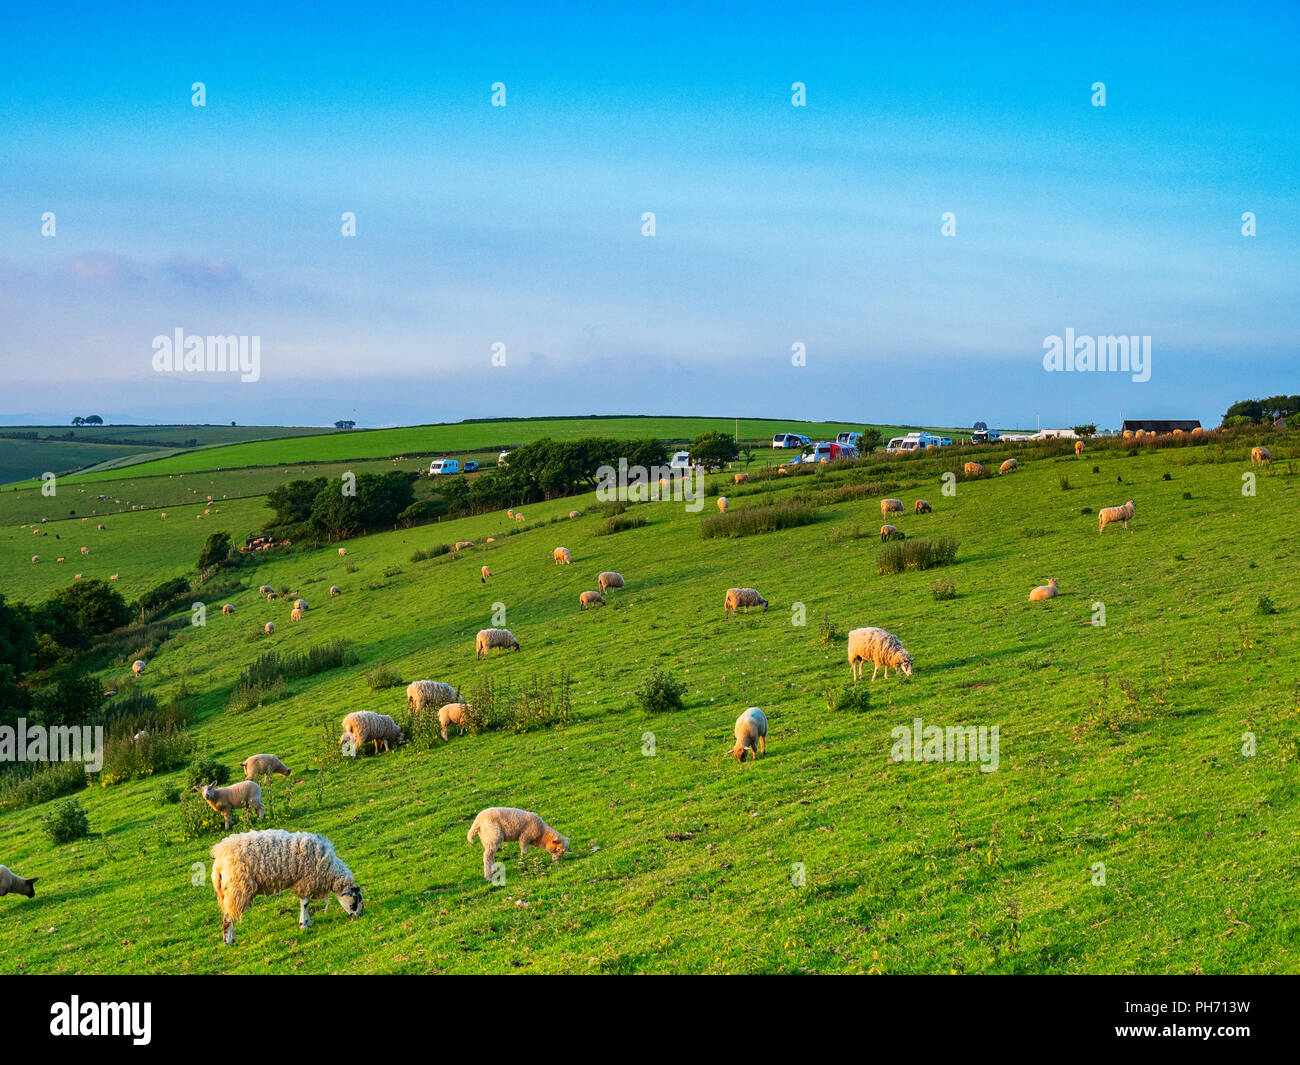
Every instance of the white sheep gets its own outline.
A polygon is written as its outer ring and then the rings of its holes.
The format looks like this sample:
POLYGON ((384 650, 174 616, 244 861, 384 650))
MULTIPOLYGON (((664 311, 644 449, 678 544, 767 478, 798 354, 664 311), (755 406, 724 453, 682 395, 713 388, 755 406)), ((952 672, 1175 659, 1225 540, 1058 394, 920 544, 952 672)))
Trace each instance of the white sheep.
POLYGON ((974 476, 980 476, 984 474, 984 468, 982 464, 978 462, 971 461, 964 464, 964 474, 974 476))
POLYGON ((267 635, 273 634, 275 630, 275 626, 273 622, 267 622, 264 627, 264 630, 267 635))
POLYGON ((222 606, 222 614, 227 616, 231 615, 235 612, 233 605, 227 603, 222 606))
POLYGON ((1014 471, 1018 468, 1018 461, 1014 458, 1009 458, 1000 465, 998 473, 1003 474, 1014 471))
POLYGON ((341 547, 338 550, 338 555, 342 556, 346 556, 347 552, 347 548, 341 547))
POLYGON ((291 620, 298 621, 302 619, 303 613, 300 608, 295 607, 290 613, 291 620))
POLYGON ((292 891, 300 900, 299 928, 309 927, 308 901, 312 899, 326 899, 333 894, 349 917, 355 918, 364 912, 363 894, 347 866, 338 858, 330 841, 317 834, 270 829, 228 836, 211 848, 213 885, 222 913, 223 942, 227 945, 235 944, 235 926, 255 896, 292 891))
POLYGON ((932 507, 930 503, 923 499, 917 499, 914 504, 914 512, 917 514, 932 513, 932 507))
POLYGON ((578 518, 580 516, 580 512, 576 510, 571 510, 569 513, 569 518, 572 519, 578 518))
POLYGON ((444 704, 438 710, 438 718, 442 740, 448 741, 448 726, 453 723, 458 727, 460 734, 464 734, 466 723, 476 717, 476 712, 471 705, 458 702, 444 704))
POLYGON ((1099 527, 1099 533, 1103 532, 1106 525, 1115 521, 1121 521, 1127 530, 1127 521, 1133 518, 1135 511, 1135 502, 1130 500, 1121 506, 1101 508, 1098 513, 1099 527))
POLYGON ((32 564, 39 563, 40 559, 39 560, 39 555, 34 555, 31 559, 32 564))
POLYGON ((292 608, 305 613, 308 609, 308 604, 303 598, 298 598, 293 601, 292 608))
POLYGON ((606 601, 598 591, 585 591, 579 595, 580 610, 585 610, 588 606, 601 605, 605 605, 606 601))
POLYGON ((147 729, 142 729, 133 734, 133 742, 139 744, 148 739, 150 734, 147 729))
POLYGON ((723 496, 719 496, 717 503, 718 510, 723 513, 727 511, 729 503, 728 497, 723 496))
POLYGON ((755 588, 730 588, 725 592, 724 605, 724 617, 733 617, 739 608, 747 614, 750 607, 761 607, 763 612, 767 612, 769 603, 755 588))
POLYGON ((603 594, 612 588, 624 588, 624 578, 618 573, 609 571, 599 573, 597 581, 599 591, 603 594))
POLYGON ((1074 452, 1076 456, 1081 456, 1085 449, 1083 441, 1077 440, 1074 445, 1074 452))
POLYGON ((880 530, 880 537, 882 542, 886 542, 892 540, 901 540, 906 538, 904 534, 895 526, 891 524, 884 524, 880 530))
POLYGON ((556 565, 570 565, 572 560, 569 548, 561 546, 554 549, 553 554, 553 560, 556 565))
POLYGON ((473 546, 473 540, 463 540, 461 541, 457 541, 454 546, 454 550, 459 551, 465 548, 473 546))
POLYGON ((134 675, 139 676, 144 674, 148 664, 143 660, 137 660, 133 662, 131 669, 134 675))
POLYGON ((481 567, 481 583, 486 583, 487 579, 492 575, 488 566, 485 565, 481 567))
POLYGON ((862 667, 866 661, 872 661, 874 666, 872 680, 876 679, 877 672, 883 666, 885 670, 885 678, 888 679, 888 669, 892 667, 910 677, 913 675, 913 665, 911 657, 897 637, 881 628, 868 627, 852 630, 848 635, 848 658, 855 681, 861 679, 862 667))
POLYGON ((1251 451, 1250 457, 1252 465, 1258 465, 1271 464, 1271 453, 1269 448, 1262 446, 1254 446, 1251 451))
POLYGON ((535 813, 517 808, 491 807, 479 812, 467 834, 467 841, 472 843, 476 835, 480 836, 483 848, 483 866, 485 878, 491 881, 496 852, 503 842, 519 841, 521 856, 526 854, 529 846, 542 846, 551 853, 553 863, 570 850, 568 840, 546 824, 540 816, 535 813))
POLYGON ((436 709, 445 704, 457 701, 458 695, 454 685, 428 680, 418 680, 410 683, 405 691, 408 697, 408 709, 417 714, 425 709, 436 709))
POLYGON ((263 818, 265 814, 260 786, 252 780, 246 780, 224 787, 217 787, 215 782, 195 786, 193 790, 200 793, 209 806, 216 811, 223 814, 225 826, 228 830, 231 825, 231 815, 235 809, 255 810, 259 818, 263 818))
POLYGON ((1058 596, 1057 579, 1054 578, 1049 580, 1047 585, 1035 587, 1029 595, 1029 601, 1040 601, 1052 598, 1058 596))
POLYGON ((341 593, 341 589, 337 586, 330 586, 329 593, 330 597, 338 597, 341 593))
POLYGON ((244 771, 246 780, 268 778, 275 773, 287 778, 291 776, 292 771, 276 756, 271 754, 258 754, 248 758, 241 764, 244 771))
POLYGON ((733 484, 737 485, 749 481, 749 475, 743 472, 734 474, 733 479, 733 484))
POLYGON ((747 752, 752 752, 755 759, 765 752, 768 727, 766 716, 759 707, 751 707, 738 716, 733 729, 736 742, 730 753, 743 763, 747 752))
POLYGON ((518 523, 522 523, 525 521, 525 517, 522 512, 516 512, 514 515, 514 520, 518 523))
POLYGON ((0 897, 11 893, 23 895, 29 898, 34 898, 34 884, 39 878, 35 877, 29 878, 20 877, 5 866, 0 865, 0 897))
POLYGON ((486 657, 488 650, 494 648, 518 651, 520 646, 517 640, 509 630, 497 628, 492 628, 479 631, 476 637, 476 657, 481 658, 486 657))
POLYGON ((391 716, 369 711, 356 711, 347 715, 343 721, 340 743, 342 748, 350 743, 354 751, 362 749, 367 743, 372 744, 377 756, 381 742, 386 752, 390 750, 393 744, 400 745, 403 741, 403 730, 391 716))
POLYGON ((890 498, 881 500, 880 505, 882 519, 892 512, 904 513, 904 506, 901 500, 890 498))

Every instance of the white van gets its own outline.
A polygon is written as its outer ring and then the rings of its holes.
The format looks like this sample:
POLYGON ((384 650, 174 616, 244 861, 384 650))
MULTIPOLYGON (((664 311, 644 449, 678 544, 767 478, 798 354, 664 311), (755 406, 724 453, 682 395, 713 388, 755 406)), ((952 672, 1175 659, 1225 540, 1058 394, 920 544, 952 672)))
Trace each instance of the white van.
POLYGON ((682 450, 674 453, 670 462, 670 468, 677 470, 690 470, 694 464, 691 462, 689 450, 682 450))
POLYGON ((436 459, 431 462, 429 469, 429 477, 443 475, 456 474, 460 472, 460 468, 459 461, 454 459, 436 459))

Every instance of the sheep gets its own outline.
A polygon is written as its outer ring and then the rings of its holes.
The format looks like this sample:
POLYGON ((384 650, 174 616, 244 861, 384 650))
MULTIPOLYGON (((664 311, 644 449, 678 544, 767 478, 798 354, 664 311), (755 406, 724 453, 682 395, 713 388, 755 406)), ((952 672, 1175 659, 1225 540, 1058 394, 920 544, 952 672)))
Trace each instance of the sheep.
POLYGON ((88 555, 89 551, 88 547, 80 547, 80 553, 84 555, 88 555))
POLYGON ((503 842, 519 841, 521 857, 526 854, 529 846, 542 846, 551 853, 553 863, 570 850, 568 840, 546 824, 538 814, 517 808, 491 807, 483 810, 477 815, 467 835, 467 842, 472 842, 477 834, 482 841, 484 877, 491 882, 496 852, 503 842))
POLYGON ((1076 456, 1081 456, 1085 449, 1083 441, 1077 440, 1074 445, 1074 452, 1076 456))
POLYGON ((266 598, 268 602, 273 601, 277 598, 277 593, 273 590, 266 592, 266 598))
POLYGON ((302 619, 303 613, 300 608, 295 607, 290 613, 291 620, 298 621, 302 619))
POLYGON ((1029 595, 1029 601, 1040 601, 1052 598, 1058 596, 1057 579, 1054 578, 1049 580, 1047 585, 1035 587, 1029 595))
POLYGON ((341 589, 337 586, 332 585, 329 590, 329 597, 338 597, 341 593, 341 589))
POLYGON ((872 661, 874 666, 872 680, 876 679, 877 672, 883 666, 885 670, 885 678, 888 679, 888 669, 892 667, 910 677, 913 675, 913 665, 911 657, 897 637, 883 629, 875 627, 853 629, 848 635, 848 658, 855 681, 860 680, 863 666, 866 661, 872 661))
POLYGON ((458 551, 474 545, 472 540, 462 540, 455 543, 454 550, 458 551))
POLYGON ((438 718, 442 740, 448 741, 448 724, 454 724, 458 727, 460 734, 464 734, 467 721, 477 718, 476 712, 471 705, 458 702, 444 704, 438 709, 438 718))
POLYGON ((341 546, 338 550, 338 556, 345 556, 347 553, 347 549, 341 546))
POLYGON ((370 711, 356 711, 347 715, 343 721, 340 746, 347 744, 350 738, 353 749, 362 749, 367 742, 373 744, 376 756, 381 742, 386 752, 391 749, 390 744, 399 744, 403 742, 403 733, 401 727, 389 716, 370 711))
POLYGON ((273 622, 267 622, 264 627, 264 630, 267 635, 273 634, 275 630, 275 626, 273 622))
POLYGON ((571 510, 568 515, 570 519, 575 519, 580 516, 580 512, 577 510, 571 510))
POLYGON ((147 667, 147 663, 143 660, 137 660, 133 662, 131 669, 134 675, 139 676, 143 675, 147 667))
POLYGON ((889 498, 881 500, 880 505, 882 519, 890 513, 905 513, 905 509, 901 500, 889 498))
POLYGON ((20 877, 5 866, 0 865, 0 897, 11 893, 23 895, 29 898, 34 898, 34 884, 39 878, 35 877, 29 878, 20 877))
POLYGON ((729 504, 728 497, 720 496, 717 501, 718 512, 725 513, 729 504))
POLYGON ((234 809, 256 810, 259 819, 265 816, 261 788, 255 781, 245 780, 226 787, 217 787, 214 781, 206 785, 197 785, 192 789, 199 793, 212 809, 223 814, 225 829, 231 828, 231 816, 234 809))
POLYGON ((999 468, 999 475, 1015 471, 1018 467, 1018 461, 1013 457, 1004 461, 999 468))
POLYGON ((572 560, 569 548, 561 546, 554 549, 553 554, 553 560, 556 565, 570 565, 572 560))
POLYGON ((33 555, 30 561, 34 564, 39 563, 39 555, 33 555))
POLYGON ((272 586, 264 584, 258 588, 258 593, 262 595, 268 596, 274 593, 274 590, 272 586))
POLYGON ((459 695, 453 685, 429 680, 418 680, 410 683, 405 691, 408 697, 408 707, 414 714, 426 709, 436 709, 445 704, 457 701, 459 695))
POLYGON ((618 573, 609 571, 599 573, 597 581, 599 591, 603 594, 612 588, 624 588, 624 578, 618 573))
POLYGON ((518 523, 522 523, 526 520, 522 512, 516 512, 514 516, 514 520, 518 523))
POLYGON ((327 899, 333 893, 348 916, 354 919, 364 912, 363 894, 347 866, 338 858, 330 841, 321 835, 303 832, 289 833, 280 828, 230 835, 211 848, 213 885, 222 913, 223 943, 233 946, 236 938, 235 926, 255 896, 292 891, 300 900, 299 927, 310 927, 308 900, 327 899))
POLYGON ((928 501, 921 499, 917 499, 914 504, 914 514, 921 514, 932 513, 932 506, 928 501))
POLYGON ((1135 509, 1135 503, 1131 499, 1121 506, 1101 508, 1098 513, 1099 533, 1103 532, 1106 525, 1115 521, 1121 521, 1127 530, 1127 521, 1134 517, 1135 509))
POLYGON ((580 610, 585 610, 589 606, 593 606, 598 604, 603 606, 606 602, 602 595, 597 591, 585 591, 579 595, 580 610))
POLYGON ((755 760, 766 751, 767 718, 759 707, 751 707, 738 716, 733 729, 736 742, 730 753, 736 757, 738 761, 743 762, 747 752, 752 752, 755 760))
POLYGON ((270 754, 258 754, 248 758, 241 764, 244 771, 246 781, 261 778, 267 778, 276 773, 288 778, 292 772, 277 756, 270 754))
POLYGON ((881 527, 880 532, 880 537, 882 542, 905 539, 905 534, 900 531, 897 527, 891 524, 886 524, 881 527))
POLYGON ((133 742, 137 744, 141 743, 149 738, 150 732, 146 729, 141 729, 133 735, 133 742))
POLYGON ((234 608, 232 604, 227 603, 222 606, 222 614, 227 616, 229 615, 233 615, 234 611, 234 608))
POLYGON ((514 512, 513 508, 507 508, 507 517, 513 519, 514 517, 514 512))
POLYGON ((749 475, 743 472, 734 474, 733 479, 733 484, 738 485, 749 481, 749 475))
POLYGON ((1256 446, 1251 449, 1250 457, 1252 465, 1258 465, 1271 464, 1271 453, 1269 448, 1262 446, 1256 446))
POLYGON ((767 612, 769 605, 768 601, 754 588, 730 588, 725 592, 724 607, 724 617, 732 617, 741 608, 747 614, 750 607, 761 607, 763 612, 767 612))
POLYGON ((300 611, 305 612, 308 610, 308 605, 304 599, 298 598, 293 601, 292 607, 300 611))
POLYGON ((493 648, 518 651, 520 646, 517 640, 509 630, 498 628, 479 630, 476 639, 476 657, 485 658, 489 650, 493 648))
POLYGON ((106 531, 106 526, 102 523, 97 525, 97 531, 106 531))
POLYGON ((485 565, 481 567, 481 582, 486 584, 486 580, 492 575, 488 566, 485 565))
POLYGON ((982 463, 971 461, 964 464, 964 474, 974 476, 982 476, 985 472, 982 463))

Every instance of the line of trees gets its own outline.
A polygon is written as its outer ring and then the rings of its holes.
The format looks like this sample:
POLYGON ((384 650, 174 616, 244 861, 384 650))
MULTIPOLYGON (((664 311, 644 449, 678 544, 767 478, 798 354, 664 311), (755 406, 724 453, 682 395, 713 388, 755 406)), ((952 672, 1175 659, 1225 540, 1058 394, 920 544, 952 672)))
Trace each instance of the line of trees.
POLYGON ((1226 411, 1221 424, 1221 428, 1229 428, 1246 425, 1272 423, 1279 417, 1286 416, 1286 424, 1293 428, 1300 427, 1300 395, 1277 395, 1259 399, 1252 399, 1239 401, 1231 405, 1226 411))

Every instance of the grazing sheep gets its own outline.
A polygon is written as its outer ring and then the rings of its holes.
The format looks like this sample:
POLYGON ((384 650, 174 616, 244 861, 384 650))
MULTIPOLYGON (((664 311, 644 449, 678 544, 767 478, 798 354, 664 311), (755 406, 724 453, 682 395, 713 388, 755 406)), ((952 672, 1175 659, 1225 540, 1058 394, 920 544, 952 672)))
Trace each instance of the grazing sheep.
POLYGON ((134 675, 138 676, 143 675, 147 667, 147 663, 143 660, 137 660, 133 662, 131 669, 134 675))
POLYGON ((347 548, 341 547, 337 549, 340 556, 345 556, 347 553, 347 548))
MULTIPOLYGON (((166 512, 161 512, 161 519, 166 519, 168 515, 167 514, 166 512)), ((116 499, 114 503, 118 502, 116 499)))
POLYGON ((585 591, 579 595, 580 610, 584 610, 589 606, 593 606, 598 604, 604 606, 606 601, 600 593, 596 591, 585 591))
POLYGON ((734 474, 733 479, 733 484, 737 485, 749 481, 749 475, 743 472, 734 474))
POLYGON ((485 565, 481 567, 481 582, 486 584, 486 580, 492 575, 488 566, 485 565))
POLYGON ((1001 464, 998 471, 1000 475, 1006 473, 1015 471, 1018 467, 1018 461, 1014 458, 1009 458, 1001 464))
POLYGON ((562 564, 566 565, 571 564, 572 559, 569 549, 561 546, 554 549, 553 554, 554 563, 558 565, 562 564))
POLYGON ((261 778, 268 778, 273 774, 278 774, 288 778, 292 771, 277 756, 270 754, 257 754, 246 759, 242 764, 245 774, 245 780, 251 780, 261 778))
POLYGON ((468 547, 473 546, 473 541, 457 541, 454 546, 454 550, 458 551, 468 547))
POLYGON ((553 863, 569 850, 568 840, 546 824, 538 814, 516 808, 491 807, 483 810, 477 815, 467 835, 467 841, 472 843, 476 835, 480 837, 483 847, 483 866, 485 878, 491 881, 496 852, 503 842, 519 841, 521 857, 526 854, 529 846, 542 846, 551 853, 553 863))
POLYGON ((755 759, 765 753, 766 739, 768 728, 766 716, 759 707, 751 707, 738 716, 734 725, 735 744, 730 753, 743 763, 747 752, 752 752, 755 759))
POLYGON ((875 627, 853 629, 848 635, 848 658, 855 681, 861 679, 862 668, 865 661, 872 661, 874 666, 872 680, 876 679, 877 672, 883 665, 886 680, 891 667, 911 677, 913 673, 912 659, 897 637, 883 629, 875 627))
POLYGON ((895 512, 900 514, 905 513, 905 509, 901 500, 889 498, 891 499, 881 499, 880 507, 882 518, 886 517, 890 513, 895 512))
POLYGON ((410 683, 406 690, 408 698, 408 708, 414 713, 418 713, 425 709, 436 709, 447 703, 458 701, 458 694, 453 685, 429 680, 418 680, 410 683))
POLYGON ((308 900, 326 898, 333 894, 349 917, 355 918, 364 912, 363 894, 349 869, 337 856, 329 840, 317 834, 270 829, 228 836, 211 848, 213 885, 222 913, 223 942, 232 946, 236 938, 235 926, 255 896, 292 891, 300 900, 299 928, 309 927, 308 900))
POLYGON ((464 735, 466 722, 476 717, 476 711, 468 704, 456 702, 445 704, 438 709, 438 718, 442 739, 448 742, 448 724, 454 724, 458 727, 460 734, 464 735))
POLYGON ((234 610, 233 604, 224 604, 221 611, 223 615, 233 615, 234 610))
POLYGON ((89 551, 88 547, 80 547, 80 552, 84 555, 88 555, 89 551))
POLYGON ((277 597, 277 593, 273 590, 266 593, 266 597, 267 601, 274 601, 277 597))
POLYGON ((720 496, 717 501, 717 507, 720 512, 725 513, 729 504, 727 497, 720 496))
POLYGON ((295 607, 290 613, 291 620, 298 621, 302 619, 303 613, 300 608, 295 607))
POLYGON ((507 517, 513 519, 514 515, 513 508, 507 508, 507 517))
POLYGON ((39 555, 34 555, 31 559, 31 563, 39 563, 39 555))
POLYGON ((1074 445, 1074 452, 1076 456, 1081 456, 1085 450, 1083 441, 1077 440, 1074 445))
POLYGON ((576 510, 571 510, 569 513, 569 518, 572 519, 578 518, 580 516, 580 512, 576 510))
POLYGON ((34 884, 39 878, 23 878, 14 873, 5 866, 0 865, 0 897, 11 893, 23 895, 29 898, 34 898, 34 884))
POLYGON ((977 476, 981 476, 984 472, 984 466, 980 463, 971 461, 964 464, 964 473, 968 475, 977 476))
POLYGON ((275 630, 275 626, 273 622, 267 622, 264 627, 264 630, 267 635, 273 634, 275 630))
POLYGON ((520 651, 520 644, 509 630, 497 628, 492 628, 479 631, 476 637, 476 657, 481 658, 486 657, 488 651, 493 648, 520 651))
POLYGON ((106 526, 103 524, 98 524, 97 529, 99 531, 106 531, 106 526))
POLYGON ((231 825, 231 814, 235 809, 256 810, 259 819, 265 817, 265 810, 261 800, 262 796, 260 787, 255 781, 247 780, 225 787, 217 787, 215 782, 204 785, 197 785, 193 789, 200 794, 212 809, 223 814, 225 826, 228 830, 231 825))
POLYGON ((518 523, 524 523, 525 519, 524 515, 520 512, 516 512, 514 516, 514 520, 518 523))
POLYGON ((355 749, 361 749, 368 743, 373 744, 376 756, 381 742, 386 752, 390 750, 390 744, 399 744, 403 742, 403 733, 401 727, 389 716, 370 711, 356 711, 347 715, 343 721, 340 745, 344 745, 350 738, 355 749))
POLYGON ((341 593, 341 589, 337 586, 330 586, 329 593, 330 597, 338 597, 341 593))
POLYGON ((624 579, 619 573, 608 571, 599 573, 597 582, 599 590, 603 594, 611 588, 624 588, 624 579))
POLYGON ((1057 578, 1050 579, 1047 585, 1035 587, 1029 595, 1029 601, 1042 601, 1055 597, 1059 594, 1057 586, 1057 578))
POLYGON ((304 612, 308 611, 308 605, 304 599, 298 598, 293 601, 292 608, 304 612))
POLYGON ((730 588, 725 592, 724 607, 724 617, 733 617, 739 608, 747 614, 750 607, 761 607, 763 612, 767 612, 769 603, 755 588, 730 588))
POLYGON ((1127 530, 1127 521, 1134 517, 1135 509, 1135 504, 1133 500, 1129 500, 1121 506, 1101 508, 1098 513, 1099 527, 1099 533, 1103 532, 1106 525, 1115 521, 1121 521, 1127 530))
POLYGON ((1269 448, 1261 446, 1256 446, 1251 449, 1250 457, 1252 465, 1258 465, 1271 464, 1271 453, 1269 448))
POLYGON ((914 502, 914 510, 915 514, 919 514, 932 513, 932 506, 927 500, 919 499, 914 502))
POLYGON ((259 594, 268 596, 274 593, 273 587, 268 585, 263 585, 258 588, 259 594))
POLYGON ((905 534, 900 531, 897 527, 891 524, 881 526, 880 533, 881 542, 886 542, 892 540, 900 540, 905 539, 905 534))

